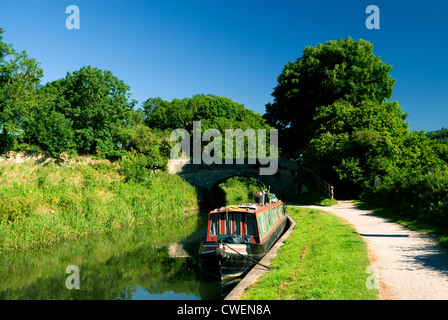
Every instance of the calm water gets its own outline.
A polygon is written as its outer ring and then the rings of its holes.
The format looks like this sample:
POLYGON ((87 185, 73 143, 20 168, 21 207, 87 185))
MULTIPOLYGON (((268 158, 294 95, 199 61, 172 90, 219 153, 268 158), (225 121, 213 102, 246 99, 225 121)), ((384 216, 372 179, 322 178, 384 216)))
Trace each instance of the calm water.
POLYGON ((156 226, 149 224, 131 228, 126 228, 100 235, 90 236, 80 240, 63 242, 36 250, 25 250, 17 253, 0 255, 0 300, 10 299, 14 300, 37 299, 81 299, 114 300, 118 299, 133 300, 191 300, 220 299, 224 293, 219 283, 202 280, 197 255, 200 243, 205 236, 205 213, 198 216, 190 216, 178 225, 156 226), (79 289, 68 289, 66 283, 69 277, 69 283, 74 284, 74 272, 66 273, 66 268, 72 265, 79 269, 79 289))

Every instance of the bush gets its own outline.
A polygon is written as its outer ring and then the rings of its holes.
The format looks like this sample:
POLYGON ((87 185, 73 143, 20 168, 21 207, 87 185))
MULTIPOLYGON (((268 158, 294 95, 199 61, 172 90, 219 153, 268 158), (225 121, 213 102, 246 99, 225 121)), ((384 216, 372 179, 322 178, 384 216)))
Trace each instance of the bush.
POLYGON ((448 227, 448 170, 435 170, 422 175, 419 171, 406 170, 402 169, 390 173, 382 179, 377 188, 363 194, 363 199, 370 202, 374 202, 379 205, 392 207, 401 215, 427 222, 434 223, 443 227, 448 227))
POLYGON ((1 135, 0 133, 0 154, 2 154, 8 151, 13 150, 17 146, 17 142, 15 138, 11 135, 2 133, 1 135))
POLYGON ((124 156, 128 155, 128 152, 124 150, 111 150, 113 151, 106 152, 103 154, 104 158, 110 161, 119 161, 124 156))
POLYGON ((62 114, 58 112, 53 111, 37 120, 32 124, 31 132, 32 140, 41 148, 46 151, 53 157, 57 157, 62 152, 70 151, 75 146, 74 141, 75 135, 72 126, 73 122, 62 114))
POLYGON ((119 173, 125 176, 125 181, 127 182, 131 181, 140 182, 144 182, 149 176, 149 171, 145 168, 148 164, 148 160, 145 155, 139 153, 133 152, 129 152, 127 155, 123 156, 119 162, 120 166, 119 173))
POLYGON ((127 150, 133 150, 144 155, 148 161, 147 166, 149 168, 156 168, 164 170, 166 169, 172 146, 169 137, 169 133, 159 130, 150 128, 140 123, 129 128, 123 128, 119 130, 119 134, 122 146, 127 150))
POLYGON ((237 176, 228 179, 224 182, 219 185, 216 192, 217 202, 217 206, 234 205, 239 204, 247 202, 254 202, 254 191, 262 191, 267 189, 265 185, 259 180, 255 178, 245 177, 241 177, 237 176))

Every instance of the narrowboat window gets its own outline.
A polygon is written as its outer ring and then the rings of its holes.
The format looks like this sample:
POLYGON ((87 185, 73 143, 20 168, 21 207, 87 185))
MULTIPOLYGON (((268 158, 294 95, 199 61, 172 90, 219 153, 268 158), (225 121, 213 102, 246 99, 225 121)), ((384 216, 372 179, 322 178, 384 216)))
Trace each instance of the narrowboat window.
POLYGON ((232 232, 231 226, 232 218, 230 214, 226 214, 225 216, 224 214, 225 222, 225 228, 226 234, 231 234, 232 232))
POLYGON ((255 218, 253 215, 245 215, 246 229, 246 235, 251 236, 257 236, 257 232, 255 218))
POLYGON ((210 236, 215 236, 219 235, 219 232, 220 218, 219 214, 214 214, 211 216, 210 231, 210 236))
POLYGON ((274 222, 274 225, 278 220, 277 207, 273 207, 272 210, 272 218, 274 222))
POLYGON ((272 209, 268 210, 270 211, 266 211, 266 217, 268 221, 268 228, 271 228, 272 224, 272 209))
POLYGON ((237 235, 241 235, 241 214, 235 214, 234 217, 234 234, 237 235))
POLYGON ((280 206, 278 206, 279 219, 280 218, 284 217, 283 216, 283 208, 281 204, 280 206))
POLYGON ((262 227, 263 234, 266 230, 265 215, 264 213, 261 217, 262 227))

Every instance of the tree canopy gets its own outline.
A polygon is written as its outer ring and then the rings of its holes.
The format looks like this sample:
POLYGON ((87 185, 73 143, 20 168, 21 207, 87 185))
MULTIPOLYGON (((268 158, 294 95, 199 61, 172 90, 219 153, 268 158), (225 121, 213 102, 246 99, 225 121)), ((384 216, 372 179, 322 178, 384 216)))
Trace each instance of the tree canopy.
POLYGON ((291 156, 297 156, 313 137, 316 126, 314 118, 319 108, 331 105, 341 99, 348 102, 356 104, 366 100, 382 103, 392 96, 394 81, 389 73, 393 69, 373 54, 373 45, 361 39, 357 41, 348 38, 304 48, 303 55, 294 62, 288 62, 277 79, 278 83, 272 94, 274 101, 266 105, 266 112, 264 116, 270 125, 279 129, 280 137, 280 144, 284 153, 291 156))
POLYGON ((129 111, 133 109, 135 102, 130 100, 129 87, 121 80, 120 80, 109 71, 105 71, 89 66, 85 66, 79 70, 71 73, 67 73, 66 77, 47 84, 48 87, 55 89, 55 111, 61 114, 72 122, 72 126, 74 133, 75 144, 79 152, 87 154, 94 154, 98 151, 105 152, 116 149, 118 143, 117 130, 126 125, 128 121, 129 111))
POLYGON ((179 128, 185 129, 189 131, 193 129, 193 121, 201 121, 201 129, 215 128, 223 132, 227 129, 232 129, 236 128, 245 129, 249 128, 256 129, 269 129, 269 128, 262 116, 246 108, 242 105, 228 98, 213 95, 197 94, 190 98, 185 98, 181 100, 175 99, 169 102, 160 98, 150 98, 143 103, 143 107, 145 120, 145 124, 152 128, 156 128, 164 130, 169 129, 173 130, 179 128))
POLYGON ((294 62, 287 63, 278 77, 278 84, 272 93, 274 101, 266 105, 265 120, 280 130, 280 144, 284 155, 295 158, 302 154, 306 165, 335 186, 338 191, 355 197, 361 193, 373 195, 380 189, 383 195, 387 187, 381 189, 382 182, 395 187, 409 176, 430 175, 439 170, 447 170, 448 146, 440 142, 444 137, 445 131, 429 133, 410 131, 406 121, 407 115, 397 102, 388 101, 392 97, 394 81, 390 74, 392 67, 381 61, 380 57, 373 54, 373 45, 366 41, 348 38, 332 41, 312 47, 306 47, 301 57, 294 62))
POLYGON ((437 141, 435 142, 441 143, 448 144, 448 128, 445 128, 443 127, 439 130, 438 130, 427 132, 427 136, 432 140, 437 141))

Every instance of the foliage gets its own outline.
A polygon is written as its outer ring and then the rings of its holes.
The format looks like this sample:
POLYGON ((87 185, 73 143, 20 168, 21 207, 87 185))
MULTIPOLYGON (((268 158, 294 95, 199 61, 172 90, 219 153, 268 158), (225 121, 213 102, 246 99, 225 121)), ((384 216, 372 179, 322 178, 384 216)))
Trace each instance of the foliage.
MULTIPOLYGON (((164 100, 160 98, 151 98, 144 102, 143 107, 143 111, 144 123, 152 129, 158 129, 166 131, 178 129, 184 129, 189 132, 191 141, 190 145, 193 145, 193 121, 200 121, 200 129, 202 134, 208 129, 215 129, 220 133, 210 139, 210 144, 216 143, 218 152, 223 151, 221 155, 224 159, 225 155, 225 147, 224 138, 226 134, 226 129, 240 129, 243 134, 249 132, 247 129, 253 129, 254 136, 256 140, 257 129, 266 129, 266 141, 270 141, 270 128, 260 114, 247 109, 243 105, 233 101, 229 98, 210 95, 198 94, 190 98, 178 99, 174 99, 170 102, 164 100)), ((244 138, 244 157, 249 157, 249 138, 244 138)), ((233 148, 232 153, 234 157, 241 157, 237 155, 237 143, 232 143, 233 148)), ((266 143, 267 156, 269 156, 270 148, 270 143, 266 143)), ((202 143, 202 149, 209 144, 202 143)), ((251 148, 251 151, 257 151, 251 148)), ((256 158, 252 153, 252 157, 256 158)))
POLYGON ((361 187, 372 185, 378 175, 383 175, 392 166, 398 164, 402 156, 403 150, 402 146, 408 134, 408 126, 404 121, 405 115, 396 102, 387 102, 379 103, 371 101, 364 101, 356 104, 340 100, 329 106, 319 108, 315 117, 315 122, 320 123, 315 136, 305 148, 304 155, 305 162, 315 171, 325 179, 331 181, 341 181, 357 187, 359 193, 361 187))
POLYGON ((123 128, 118 132, 124 149, 129 151, 133 150, 147 157, 147 167, 154 168, 165 169, 169 158, 171 149, 174 143, 169 140, 170 136, 170 132, 157 129, 152 129, 143 124, 137 124, 129 128, 123 128))
POLYGON ((36 119, 30 126, 29 134, 35 144, 48 152, 53 157, 58 157, 59 154, 65 151, 72 150, 75 146, 74 140, 75 136, 72 126, 73 122, 62 114, 56 111, 51 111, 47 114, 43 114, 36 119))
POLYGON ((263 182, 255 178, 248 177, 244 177, 236 176, 237 177, 232 177, 221 183, 217 188, 215 194, 217 207, 231 205, 237 205, 243 203, 250 203, 254 202, 254 195, 256 191, 260 192, 267 189, 263 182))
POLYGON ((174 99, 170 102, 157 98, 149 98, 143 105, 145 124, 152 128, 165 129, 173 130, 179 128, 185 129, 189 131, 193 130, 193 121, 201 121, 201 129, 204 130, 211 128, 215 128, 224 133, 225 129, 239 128, 244 129, 250 128, 255 129, 269 129, 262 116, 250 110, 246 109, 243 105, 233 101, 229 98, 210 95, 199 94, 190 98, 178 99, 174 99))
POLYGON ((148 161, 145 155, 139 153, 131 152, 124 156, 123 156, 119 162, 120 167, 119 172, 125 176, 125 181, 128 182, 128 181, 143 182, 149 177, 149 172, 146 168, 148 161))
POLYGON ((51 82, 46 85, 57 90, 56 98, 55 110, 62 114, 73 122, 72 126, 75 134, 75 142, 77 150, 81 154, 95 154, 98 152, 107 152, 118 148, 117 133, 118 129, 125 126, 128 121, 127 117, 135 102, 129 101, 130 95, 128 92, 130 88, 109 71, 104 71, 90 66, 86 66, 72 73, 68 72, 65 78, 51 82))
POLYGON ((308 143, 313 137, 316 126, 313 120, 319 108, 331 105, 341 99, 354 104, 369 100, 375 103, 381 103, 391 97, 394 82, 389 73, 392 69, 373 54, 373 45, 361 39, 357 41, 349 38, 336 41, 329 41, 324 45, 320 44, 313 47, 306 47, 302 56, 294 62, 287 63, 278 77, 278 84, 272 94, 275 101, 266 105, 266 112, 264 116, 270 125, 279 129, 282 151, 291 156, 296 156, 308 143))
POLYGON ((428 137, 432 140, 434 140, 439 143, 448 144, 448 128, 446 128, 442 127, 442 129, 428 132, 426 133, 428 137))
MULTIPOLYGON (((157 98, 151 98, 143 103, 142 108, 134 109, 136 101, 130 99, 129 87, 109 71, 105 71, 89 66, 85 66, 74 72, 68 72, 64 78, 50 82, 43 86, 39 83, 43 72, 36 61, 28 57, 25 51, 17 53, 11 45, 2 41, 3 29, 0 29, 0 153, 23 148, 41 150, 56 158, 60 153, 92 155, 116 161, 134 151, 141 154, 140 158, 147 161, 146 168, 165 169, 174 143, 170 139, 171 131, 178 128, 193 130, 193 121, 201 120, 201 132, 213 128, 223 133, 228 129, 270 129, 261 115, 248 110, 242 105, 227 98, 201 94, 196 95, 191 98, 175 99, 170 102, 157 98)), ((266 135, 269 141, 269 130, 266 135)), ((236 155, 235 148, 232 153, 236 155)))
POLYGON ((383 177, 378 187, 368 194, 364 194, 364 199, 369 199, 369 202, 375 202, 379 205, 383 205, 391 207, 397 211, 401 215, 414 219, 434 223, 444 228, 448 228, 448 195, 446 191, 448 188, 448 170, 436 170, 425 172, 421 172, 417 169, 401 168, 388 173, 387 175, 383 177))
POLYGON ((129 112, 134 106, 135 101, 129 101, 128 86, 118 79, 109 71, 103 71, 89 66, 68 74, 65 78, 54 81, 42 87, 40 83, 43 71, 35 60, 28 57, 25 51, 18 52, 10 45, 3 43, 1 35, 4 29, 0 29, 0 127, 2 133, 0 140, 0 151, 3 152, 16 149, 20 144, 37 145, 54 156, 61 152, 75 150, 76 152, 92 154, 118 149, 116 136, 117 130, 127 124, 129 112))

